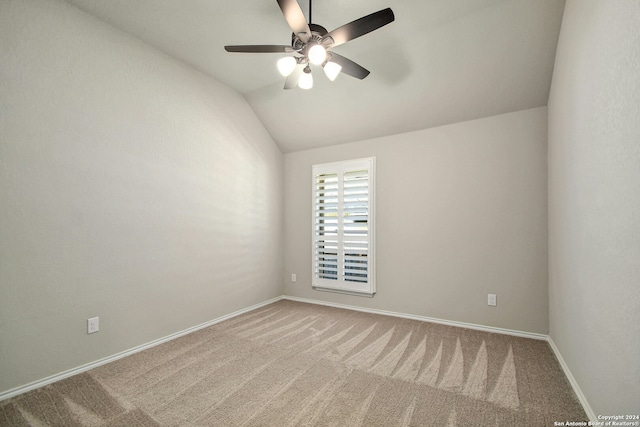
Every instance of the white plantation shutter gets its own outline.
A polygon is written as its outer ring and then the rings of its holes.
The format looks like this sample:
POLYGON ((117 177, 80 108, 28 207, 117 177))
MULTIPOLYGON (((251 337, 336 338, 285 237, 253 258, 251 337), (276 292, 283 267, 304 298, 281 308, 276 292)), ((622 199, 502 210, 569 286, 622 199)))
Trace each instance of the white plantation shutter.
POLYGON ((374 202, 374 171, 375 157, 344 162, 317 165, 313 165, 313 286, 317 289, 362 294, 371 296, 375 293, 374 268, 374 202))

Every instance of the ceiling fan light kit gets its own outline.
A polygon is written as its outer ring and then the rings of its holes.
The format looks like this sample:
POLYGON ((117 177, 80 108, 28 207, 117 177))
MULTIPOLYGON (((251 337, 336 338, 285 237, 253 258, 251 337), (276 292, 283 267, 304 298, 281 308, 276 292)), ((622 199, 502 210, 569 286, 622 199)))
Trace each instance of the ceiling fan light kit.
POLYGON ((320 65, 325 62, 326 57, 327 53, 326 49, 320 44, 315 44, 309 48, 308 55, 309 62, 315 65, 320 65))
POLYGON ((283 57, 277 61, 277 67, 282 76, 286 77, 290 75, 294 70, 297 64, 296 58, 292 57, 283 57))
POLYGON ((330 61, 328 61, 323 65, 323 69, 325 73, 325 74, 331 81, 335 81, 335 80, 339 74, 342 68, 340 65, 334 62, 330 61))
POLYGON ((284 89, 291 89, 297 87, 304 89, 310 89, 313 85, 313 78, 311 72, 310 64, 321 66, 329 80, 334 81, 341 72, 359 79, 364 79, 370 72, 358 64, 330 50, 328 50, 373 31, 394 21, 395 17, 391 8, 384 9, 358 19, 329 32, 322 26, 311 23, 312 7, 311 0, 309 0, 309 22, 307 22, 297 0, 276 0, 288 24, 293 31, 291 46, 271 45, 247 45, 225 46, 225 51, 237 53, 292 53, 296 55, 282 58, 277 61, 277 68, 281 75, 286 77, 284 89))
POLYGON ((298 86, 302 89, 311 89, 313 85, 313 78, 309 66, 307 65, 303 71, 303 74, 299 77, 298 82, 298 86))

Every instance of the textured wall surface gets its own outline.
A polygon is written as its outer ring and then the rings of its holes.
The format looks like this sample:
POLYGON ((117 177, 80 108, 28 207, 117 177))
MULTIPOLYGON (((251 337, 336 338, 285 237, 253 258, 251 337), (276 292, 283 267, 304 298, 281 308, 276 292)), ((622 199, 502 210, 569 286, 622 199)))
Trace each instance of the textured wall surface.
POLYGON ((47 0, 1 0, 0 9, 0 275, 0 392, 131 348, 281 295, 282 155, 244 99, 230 89, 63 2, 47 0), (100 316, 100 333, 86 335, 86 318, 100 316))
POLYGON ((547 290, 546 107, 409 133, 326 148, 285 154, 285 294, 352 305, 530 332, 546 334, 548 329, 547 290), (316 291, 311 288, 311 168, 313 164, 357 158, 376 155, 377 180, 376 207, 377 293, 373 299, 316 291), (487 293, 498 294, 498 307, 487 307, 487 293), (297 273, 297 283, 289 283, 289 273, 297 273))
POLYGON ((567 2, 560 38, 549 104, 549 219, 550 334, 596 415, 640 414, 640 2, 635 0, 619 1, 572 0, 567 2))

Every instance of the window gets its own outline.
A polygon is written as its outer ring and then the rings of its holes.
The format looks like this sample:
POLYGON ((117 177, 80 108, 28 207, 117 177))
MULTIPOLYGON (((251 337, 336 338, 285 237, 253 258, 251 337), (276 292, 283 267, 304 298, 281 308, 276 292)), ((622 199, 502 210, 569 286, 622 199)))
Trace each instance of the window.
POLYGON ((313 166, 313 279, 312 284, 315 289, 370 296, 375 293, 374 244, 374 177, 375 158, 368 158, 313 166))

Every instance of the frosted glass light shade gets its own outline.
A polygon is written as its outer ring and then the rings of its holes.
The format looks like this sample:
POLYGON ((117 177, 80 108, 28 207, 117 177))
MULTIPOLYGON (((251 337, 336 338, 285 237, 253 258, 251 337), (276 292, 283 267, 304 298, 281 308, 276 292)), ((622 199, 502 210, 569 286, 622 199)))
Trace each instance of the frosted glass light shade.
POLYGON ((303 89, 311 89, 313 86, 313 78, 311 74, 311 73, 304 72, 300 77, 298 82, 298 86, 303 89))
POLYGON ((277 67, 282 76, 288 77, 294 70, 297 64, 296 58, 292 57, 285 57, 277 60, 277 67))
POLYGON ((327 55, 326 50, 321 44, 316 44, 310 48, 308 53, 308 57, 310 62, 315 65, 321 65, 325 60, 327 55))
POLYGON ((334 62, 329 61, 325 64, 323 68, 326 75, 332 82, 336 79, 342 68, 340 65, 334 62))

